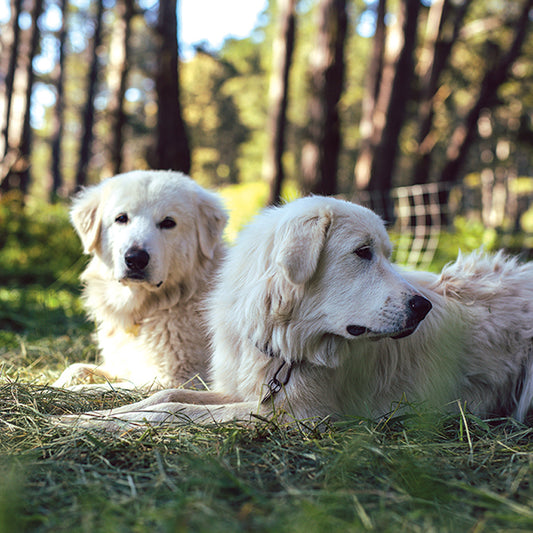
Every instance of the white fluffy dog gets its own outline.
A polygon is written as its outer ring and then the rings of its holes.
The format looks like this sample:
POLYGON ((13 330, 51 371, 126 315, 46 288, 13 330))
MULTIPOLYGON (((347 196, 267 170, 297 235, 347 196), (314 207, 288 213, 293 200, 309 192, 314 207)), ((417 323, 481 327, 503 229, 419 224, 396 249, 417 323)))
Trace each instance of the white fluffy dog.
POLYGON ((91 260, 81 277, 85 285, 84 298, 89 314, 97 323, 97 337, 103 361, 101 366, 76 364, 67 368, 54 386, 65 386, 88 374, 101 374, 111 381, 122 380, 121 386, 146 387, 177 387, 198 375, 205 380, 209 350, 209 335, 204 320, 204 304, 225 250, 221 239, 227 216, 217 195, 205 190, 181 173, 168 171, 135 171, 110 178, 97 185, 84 189, 74 201, 71 212, 72 222, 91 260))
POLYGON ((492 257, 478 252, 447 266, 441 274, 399 272, 390 262, 391 245, 381 219, 368 209, 333 198, 309 197, 264 212, 240 235, 221 272, 220 281, 212 297, 210 317, 214 333, 212 364, 213 391, 209 392, 174 390, 162 391, 138 403, 85 416, 86 423, 112 428, 143 423, 174 423, 186 420, 202 422, 250 419, 251 415, 269 416, 274 412, 288 419, 335 418, 352 415, 378 417, 388 414, 400 401, 421 402, 440 407, 458 404, 482 416, 514 416, 523 421, 533 397, 533 264, 522 265, 500 253, 492 257))

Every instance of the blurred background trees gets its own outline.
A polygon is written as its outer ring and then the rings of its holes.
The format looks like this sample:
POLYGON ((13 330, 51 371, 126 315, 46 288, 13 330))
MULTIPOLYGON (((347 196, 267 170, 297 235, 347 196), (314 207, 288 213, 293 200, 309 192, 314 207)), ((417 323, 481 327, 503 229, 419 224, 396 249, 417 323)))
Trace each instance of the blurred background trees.
MULTIPOLYGON (((76 188, 122 171, 138 168, 171 168, 188 172, 206 186, 262 181, 269 185, 269 202, 278 202, 282 185, 290 184, 304 193, 339 193, 371 205, 390 220, 394 217, 390 192, 394 187, 433 183, 463 184, 466 176, 480 187, 532 175, 533 41, 531 30, 532 0, 270 0, 258 26, 247 39, 227 39, 219 50, 199 43, 194 53, 180 59, 176 1, 122 0, 3 0, 0 21, 0 189, 5 196, 10 190, 52 201, 69 196, 76 188)), ((448 186, 441 200, 447 202, 448 186)))

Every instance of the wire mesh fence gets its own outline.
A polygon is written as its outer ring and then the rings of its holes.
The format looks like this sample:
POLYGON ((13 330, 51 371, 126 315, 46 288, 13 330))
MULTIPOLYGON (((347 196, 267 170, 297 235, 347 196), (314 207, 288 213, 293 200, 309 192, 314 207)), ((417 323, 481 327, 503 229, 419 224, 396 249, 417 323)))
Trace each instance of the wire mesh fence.
POLYGON ((434 259, 443 232, 451 231, 456 216, 463 216, 472 223, 477 222, 496 233, 501 246, 510 248, 515 252, 520 251, 527 258, 533 257, 533 178, 504 176, 498 178, 492 173, 482 173, 478 177, 465 180, 462 184, 436 183, 398 187, 386 194, 381 191, 360 192, 351 200, 368 207, 379 213, 394 213, 389 227, 397 236, 394 257, 395 261, 410 268, 427 268, 434 259))

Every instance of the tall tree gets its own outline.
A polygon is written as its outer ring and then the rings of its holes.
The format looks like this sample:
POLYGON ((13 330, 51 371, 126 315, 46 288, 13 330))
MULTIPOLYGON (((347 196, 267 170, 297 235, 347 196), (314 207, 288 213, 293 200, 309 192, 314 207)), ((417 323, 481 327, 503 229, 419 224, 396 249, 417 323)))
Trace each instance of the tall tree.
POLYGON ((56 200, 59 191, 63 184, 63 179, 61 166, 62 160, 61 140, 63 139, 65 101, 64 103, 65 61, 66 54, 65 47, 67 32, 67 22, 68 0, 60 0, 60 5, 62 16, 62 25, 58 35, 59 53, 58 62, 55 68, 56 72, 56 102, 54 110, 53 125, 53 130, 51 138, 52 156, 52 180, 49 192, 49 196, 52 203, 56 200))
POLYGON ((83 134, 82 136, 76 178, 76 189, 86 184, 87 176, 93 141, 93 130, 95 119, 95 108, 94 103, 97 87, 99 67, 98 53, 102 38, 102 31, 104 7, 103 0, 98 0, 94 33, 92 41, 91 54, 91 61, 89 71, 87 86, 87 98, 82 116, 83 122, 83 134))
POLYGON ((43 0, 34 0, 33 6, 31 12, 31 22, 29 45, 28 53, 26 57, 25 72, 24 105, 22 113, 22 126, 18 143, 15 149, 18 153, 18 159, 15 164, 8 172, 4 178, 0 187, 3 191, 17 187, 24 197, 26 195, 30 181, 30 163, 32 142, 31 115, 31 98, 34 85, 34 77, 33 60, 36 55, 40 38, 40 34, 38 20, 42 12, 43 4, 43 0))
POLYGON ((110 95, 110 102, 108 109, 110 114, 111 122, 110 163, 112 174, 117 174, 121 172, 123 159, 122 149, 123 145, 123 132, 127 117, 124 108, 124 100, 127 84, 127 79, 129 71, 130 40, 131 32, 131 21, 134 14, 134 0, 118 0, 116 6, 116 20, 113 25, 113 31, 109 55, 109 63, 107 73, 107 82, 110 95))
POLYGON ((309 101, 308 138, 303 145, 301 158, 302 172, 302 188, 304 193, 335 194, 337 187, 338 156, 340 149, 340 123, 338 105, 343 88, 344 74, 344 49, 347 25, 346 0, 320 0, 318 7, 318 29, 315 48, 310 58, 310 92, 309 101))
POLYGON ((432 128, 435 111, 435 100, 439 86, 441 75, 448 64, 453 46, 458 36, 471 0, 464 0, 458 4, 454 3, 450 0, 436 0, 430 7, 427 23, 426 36, 420 62, 420 92, 418 112, 418 120, 417 149, 413 174, 413 183, 423 184, 429 182, 432 149, 436 141, 435 137, 432 133, 432 128))
POLYGON ((279 29, 273 43, 272 60, 272 72, 270 81, 268 129, 269 136, 267 149, 263 166, 263 177, 270 185, 270 191, 268 201, 268 205, 274 205, 280 202, 282 184, 284 177, 282 158, 285 147, 286 113, 288 98, 289 74, 295 39, 295 16, 296 0, 278 0, 279 18, 279 29))
POLYGON ((171 169, 189 173, 191 162, 189 145, 184 121, 181 113, 178 60, 177 19, 176 11, 177 7, 177 0, 160 0, 157 30, 158 38, 158 64, 155 78, 158 103, 157 137, 155 154, 156 158, 155 166, 162 169, 171 169))
POLYGON ((9 127, 15 76, 19 51, 20 37, 20 27, 19 22, 22 6, 22 0, 12 0, 11 5, 11 12, 12 38, 11 47, 4 85, 4 115, 2 118, 2 135, 4 144, 3 155, 6 156, 9 149, 9 127))
MULTIPOLYGON (((389 46, 392 58, 385 60, 383 68, 378 96, 376 100, 372 126, 372 144, 371 159, 365 162, 368 167, 361 175, 356 175, 356 186, 358 190, 379 191, 386 194, 390 190, 399 142, 399 137, 404 121, 406 110, 406 103, 409 98, 414 69, 414 52, 416 45, 417 26, 420 7, 420 2, 411 0, 401 0, 400 4, 397 28, 393 29, 396 33, 393 40, 389 39, 389 46)), ((387 199, 381 206, 377 204, 376 208, 385 219, 390 220, 393 215, 387 199)), ((361 163, 357 162, 355 168, 361 168, 361 163)))
POLYGON ((385 57, 386 33, 385 19, 387 6, 386 0, 379 0, 376 7, 376 22, 372 50, 368 66, 362 103, 362 112, 360 124, 360 133, 361 137, 358 156, 354 171, 355 175, 356 185, 359 190, 364 190, 368 187, 372 162, 376 134, 376 105, 379 95, 385 57))

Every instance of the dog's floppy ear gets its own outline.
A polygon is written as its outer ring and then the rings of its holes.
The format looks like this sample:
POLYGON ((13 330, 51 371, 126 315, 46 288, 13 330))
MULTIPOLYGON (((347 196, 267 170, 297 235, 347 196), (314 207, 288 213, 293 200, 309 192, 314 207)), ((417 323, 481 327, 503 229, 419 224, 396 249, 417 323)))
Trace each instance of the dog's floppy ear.
POLYGON ((90 253, 97 248, 99 243, 102 217, 101 199, 102 193, 102 185, 84 188, 76 197, 73 202, 70 213, 70 217, 73 225, 77 232, 82 242, 85 253, 90 253))
POLYGON ((197 224, 198 238, 200 249, 205 257, 212 260, 217 244, 220 242, 228 217, 223 207, 221 202, 216 194, 205 190, 200 190, 198 194, 198 207, 200 216, 197 224))
POLYGON ((328 209, 321 209, 318 214, 306 217, 299 217, 291 220, 288 225, 284 234, 275 236, 281 240, 281 246, 278 251, 275 261, 282 270, 286 278, 295 285, 302 285, 311 278, 317 268, 319 257, 323 247, 328 229, 332 221, 332 212, 328 209))

